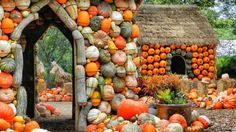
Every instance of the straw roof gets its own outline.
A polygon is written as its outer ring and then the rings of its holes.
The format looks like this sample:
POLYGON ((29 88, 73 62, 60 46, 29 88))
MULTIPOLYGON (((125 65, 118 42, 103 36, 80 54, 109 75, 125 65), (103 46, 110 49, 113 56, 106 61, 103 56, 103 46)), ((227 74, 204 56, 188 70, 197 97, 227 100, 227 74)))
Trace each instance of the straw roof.
POLYGON ((200 11, 197 6, 189 5, 151 5, 143 4, 139 10, 137 18, 137 22, 140 28, 141 34, 138 40, 138 44, 161 44, 165 45, 174 44, 189 44, 187 45, 196 44, 201 45, 214 44, 214 45, 218 44, 218 39, 214 33, 213 29, 205 18, 201 16, 200 11))

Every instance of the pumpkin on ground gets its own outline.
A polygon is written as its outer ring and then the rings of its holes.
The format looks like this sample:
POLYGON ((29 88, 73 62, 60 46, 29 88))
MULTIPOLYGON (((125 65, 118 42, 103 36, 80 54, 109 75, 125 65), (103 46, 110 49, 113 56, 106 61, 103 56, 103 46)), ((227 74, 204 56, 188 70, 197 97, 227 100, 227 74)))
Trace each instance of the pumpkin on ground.
POLYGON ((141 101, 136 101, 129 99, 125 99, 127 100, 123 100, 119 106, 117 111, 117 115, 123 117, 125 119, 131 119, 133 116, 138 115, 142 113, 148 113, 148 106, 144 103, 141 101))
POLYGON ((2 102, 0 102, 0 109, 1 107, 0 112, 0 119, 3 119, 10 123, 12 123, 14 119, 14 113, 12 108, 6 104, 2 102))
POLYGON ((31 132, 33 129, 40 128, 39 124, 35 121, 31 121, 27 123, 26 122, 25 128, 25 132, 31 132))
POLYGON ((169 118, 169 122, 172 123, 177 123, 182 124, 180 125, 184 128, 187 128, 187 123, 185 118, 183 118, 185 117, 179 114, 175 114, 173 115, 169 118))

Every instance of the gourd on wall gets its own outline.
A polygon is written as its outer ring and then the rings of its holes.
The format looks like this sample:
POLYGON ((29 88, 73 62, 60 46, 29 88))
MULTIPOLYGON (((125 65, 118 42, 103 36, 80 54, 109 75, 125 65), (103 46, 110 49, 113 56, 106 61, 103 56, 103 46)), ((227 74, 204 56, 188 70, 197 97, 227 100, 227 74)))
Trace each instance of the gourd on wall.
POLYGON ((1 23, 0 38, 0 71, 1 69, 0 78, 0 102, 8 103, 14 103, 17 108, 17 114, 22 115, 26 115, 26 103, 27 101, 25 88, 21 86, 23 66, 23 62, 22 47, 19 40, 23 30, 28 24, 35 20, 39 19, 39 13, 40 9, 47 5, 59 18, 72 33, 76 55, 75 62, 76 62, 75 73, 76 105, 84 106, 79 114, 79 131, 85 131, 86 122, 97 124, 103 121, 110 114, 111 110, 115 111, 120 102, 126 98, 134 99, 138 98, 137 94, 139 90, 136 78, 138 77, 137 68, 140 60, 137 54, 137 49, 136 40, 139 36, 139 27, 137 26, 135 17, 140 5, 142 4, 142 0, 83 0, 79 1, 73 0, 36 0, 32 1, 28 0, 2 0, 0 7, 0 19, 1 23), (15 101, 13 88, 18 93, 15 101), (95 108, 91 109, 92 105, 95 108), (86 118, 88 113, 88 120, 86 118))
POLYGON ((194 45, 185 45, 187 44, 178 45, 172 44, 168 46, 163 46, 158 44, 156 45, 144 45, 141 47, 142 53, 141 51, 142 63, 141 74, 150 76, 155 75, 159 75, 172 74, 171 67, 172 62, 172 58, 175 56, 180 56, 184 58, 185 64, 186 69, 188 77, 193 79, 196 80, 200 80, 204 77, 209 77, 210 79, 214 79, 215 77, 215 53, 214 48, 216 48, 212 45, 205 45, 201 46, 193 44, 194 45))

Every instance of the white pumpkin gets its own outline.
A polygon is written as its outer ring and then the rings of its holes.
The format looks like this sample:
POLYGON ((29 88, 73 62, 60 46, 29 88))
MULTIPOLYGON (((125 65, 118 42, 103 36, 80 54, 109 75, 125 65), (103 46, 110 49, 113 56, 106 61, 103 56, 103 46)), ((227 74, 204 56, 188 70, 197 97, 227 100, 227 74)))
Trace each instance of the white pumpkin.
POLYGON ((132 42, 131 43, 127 43, 125 49, 126 54, 129 55, 136 54, 138 50, 136 44, 137 43, 132 42))
POLYGON ((15 116, 16 114, 16 109, 15 105, 11 103, 12 104, 8 104, 12 109, 14 113, 15 116))
POLYGON ((136 67, 132 59, 132 56, 128 56, 128 59, 126 63, 127 64, 126 67, 126 73, 129 75, 134 75, 136 72, 136 67))
POLYGON ((121 10, 126 10, 129 6, 129 4, 127 0, 115 0, 115 3, 116 7, 120 9, 121 10))
POLYGON ((0 40, 0 57, 4 57, 8 55, 9 54, 11 50, 11 46, 8 41, 2 40, 0 40))
POLYGON ((90 0, 80 0, 78 3, 78 8, 81 10, 88 10, 88 9, 90 6, 90 0))
POLYGON ((230 79, 228 78, 230 78, 228 73, 225 73, 224 75, 223 73, 221 77, 223 81, 226 81, 230 79))
POLYGON ((101 114, 101 111, 97 109, 93 108, 95 109, 91 109, 88 114, 87 119, 89 122, 93 122, 94 121, 98 118, 99 114, 101 114))
POLYGON ((128 75, 130 76, 126 76, 125 81, 126 81, 126 85, 129 89, 136 88, 138 85, 138 83, 135 77, 136 76, 132 76, 128 75))
POLYGON ((87 48, 86 51, 86 58, 92 60, 90 61, 94 61, 98 60, 99 56, 99 51, 97 47, 95 46, 91 46, 87 48))
POLYGON ((113 56, 112 55, 112 60, 115 64, 120 65, 124 65, 124 63, 125 63, 127 59, 126 55, 123 51, 119 50, 118 51, 117 50, 113 56))
POLYGON ((7 104, 12 102, 14 99, 14 93, 12 89, 8 88, 9 89, 0 89, 0 102, 2 102, 7 103, 7 104))
POLYGON ((28 0, 15 0, 16 5, 18 9, 23 10, 27 9, 30 5, 30 2, 32 1, 28 0))
POLYGON ((111 102, 111 104, 112 110, 116 111, 120 104, 124 99, 126 99, 124 95, 122 94, 115 94, 111 102))
POLYGON ((106 118, 107 117, 106 113, 100 113, 97 118, 93 121, 93 124, 98 124, 104 121, 106 118))
POLYGON ((86 81, 86 91, 87 97, 91 97, 95 89, 97 88, 98 84, 98 80, 97 79, 93 77, 89 77, 86 81))
POLYGON ((106 114, 110 114, 111 110, 111 105, 106 101, 102 101, 99 106, 100 107, 98 107, 100 111, 106 113, 106 114))
POLYGON ((0 6, 0 21, 1 21, 4 15, 4 10, 2 6, 0 6))
POLYGON ((115 22, 116 26, 117 25, 121 24, 124 20, 123 21, 123 17, 121 13, 117 11, 113 11, 111 16, 111 20, 114 22, 115 22))
POLYGON ((167 127, 167 129, 166 127, 167 132, 183 132, 183 130, 182 126, 178 123, 170 123, 167 127))
POLYGON ((37 128, 35 129, 34 129, 30 132, 49 132, 49 131, 44 129, 37 128))

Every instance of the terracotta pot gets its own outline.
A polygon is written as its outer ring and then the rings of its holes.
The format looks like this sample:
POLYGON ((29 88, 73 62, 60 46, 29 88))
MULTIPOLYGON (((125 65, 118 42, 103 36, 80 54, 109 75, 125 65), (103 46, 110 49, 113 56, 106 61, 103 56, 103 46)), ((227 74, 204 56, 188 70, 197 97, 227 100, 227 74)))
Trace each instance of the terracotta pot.
POLYGON ((190 124, 191 120, 191 104, 157 104, 157 111, 158 109, 157 113, 158 113, 157 115, 159 118, 168 120, 170 116, 176 113, 178 113, 184 116, 189 126, 191 123, 190 124))

